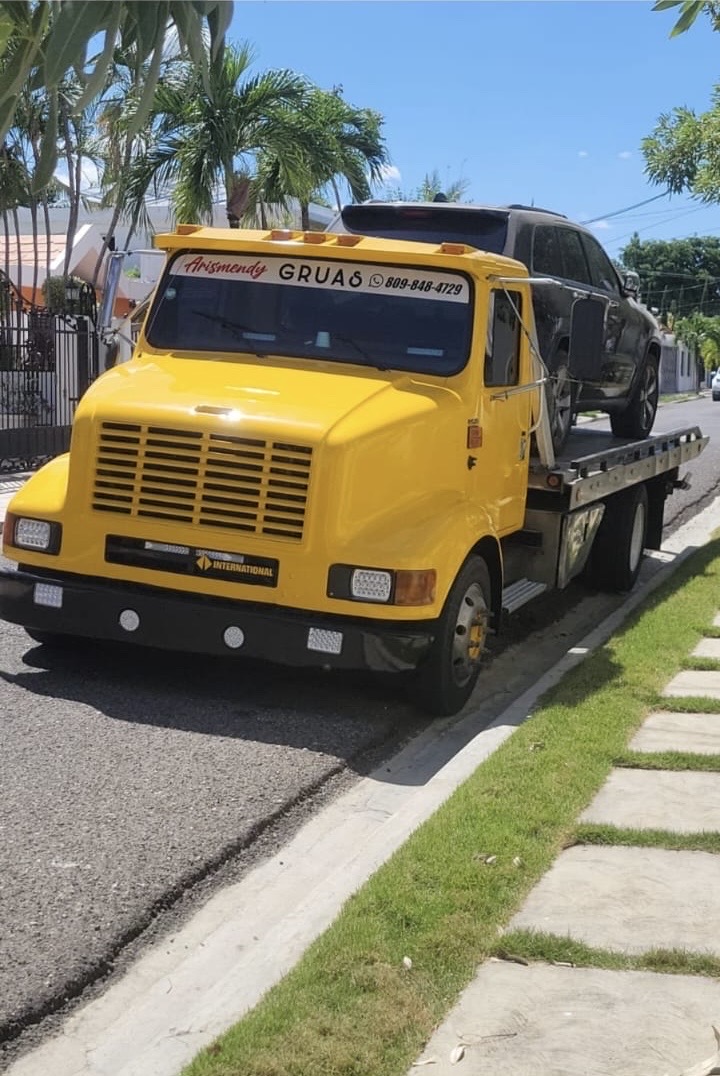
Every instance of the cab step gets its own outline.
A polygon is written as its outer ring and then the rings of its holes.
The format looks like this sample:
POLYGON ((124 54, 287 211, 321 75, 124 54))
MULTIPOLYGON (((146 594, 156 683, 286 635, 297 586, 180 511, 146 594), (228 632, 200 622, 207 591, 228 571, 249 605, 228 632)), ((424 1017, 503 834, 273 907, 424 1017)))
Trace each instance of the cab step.
POLYGON ((502 608, 504 614, 511 614, 524 605, 546 591, 548 587, 546 583, 534 582, 524 578, 503 589, 502 598, 502 608))

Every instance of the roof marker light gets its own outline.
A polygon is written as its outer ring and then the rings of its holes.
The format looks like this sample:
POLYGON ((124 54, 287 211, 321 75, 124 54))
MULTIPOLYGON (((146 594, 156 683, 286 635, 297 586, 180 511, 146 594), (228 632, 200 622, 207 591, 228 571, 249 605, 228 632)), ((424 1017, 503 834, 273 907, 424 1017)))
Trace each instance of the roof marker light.
POLYGON ((440 252, 447 254, 463 255, 470 249, 464 243, 443 242, 440 247, 440 252))
POLYGON ((176 227, 176 234, 181 235, 189 235, 194 233, 201 229, 201 225, 197 224, 178 224, 176 227))
POLYGON ((285 241, 293 239, 294 235, 293 231, 290 229, 272 229, 269 238, 272 240, 281 240, 285 241))
POLYGON ((352 247, 361 242, 363 236, 346 233, 336 235, 336 242, 338 246, 343 246, 352 247))
POLYGON ((326 241, 328 237, 326 233, 311 231, 306 231, 303 237, 306 243, 322 243, 326 241))

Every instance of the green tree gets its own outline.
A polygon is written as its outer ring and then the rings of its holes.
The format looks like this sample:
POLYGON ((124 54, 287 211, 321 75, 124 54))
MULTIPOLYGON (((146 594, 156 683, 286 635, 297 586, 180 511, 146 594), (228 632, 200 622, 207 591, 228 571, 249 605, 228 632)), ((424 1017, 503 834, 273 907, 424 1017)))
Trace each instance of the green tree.
POLYGON ((250 181, 256 153, 266 152, 282 159, 286 177, 303 174, 304 164, 302 148, 288 141, 287 110, 303 106, 309 87, 303 78, 288 70, 272 70, 250 78, 249 71, 253 56, 248 43, 226 48, 221 58, 210 65, 209 92, 205 90, 201 74, 191 65, 185 65, 180 73, 157 85, 152 112, 153 142, 146 152, 136 156, 128 180, 128 208, 132 214, 151 186, 157 192, 170 189, 174 215, 180 222, 211 221, 218 187, 224 191, 229 225, 237 227, 248 202, 250 181))
MULTIPOLYGON (((714 203, 720 201, 720 84, 713 89, 710 109, 700 114, 686 107, 679 107, 661 115, 651 135, 642 140, 642 150, 646 164, 646 172, 653 183, 666 185, 669 192, 675 193, 686 192, 707 202, 714 203)), ((671 36, 686 32, 703 13, 707 15, 715 31, 720 31, 720 4, 714 0, 658 0, 652 11, 679 10, 679 16, 672 29, 671 36)))
POLYGON ((469 180, 462 178, 458 178, 444 185, 438 169, 434 169, 430 172, 426 173, 420 185, 414 191, 408 191, 398 187, 388 187, 385 194, 390 200, 407 201, 433 201, 436 196, 442 194, 450 202, 458 202, 463 200, 469 188, 469 180))
MULTIPOLYGON (((9 218, 13 219, 16 242, 16 261, 20 275, 22 270, 22 261, 20 249, 20 230, 18 220, 18 207, 25 204, 29 185, 27 170, 16 145, 6 139, 0 148, 0 213, 2 217, 5 240, 5 276, 10 279, 10 231, 9 218)), ((16 282, 19 291, 23 285, 21 277, 16 282)))
MULTIPOLYGON (((129 222, 127 243, 140 225, 149 226, 144 195, 152 181, 152 175, 132 175, 131 167, 134 160, 147 160, 148 153, 154 142, 153 122, 151 115, 138 130, 135 121, 143 92, 136 79, 137 65, 134 46, 127 51, 115 50, 106 85, 100 98, 97 120, 98 149, 102 169, 100 179, 103 206, 112 208, 112 214, 94 270, 93 283, 97 281, 106 251, 112 243, 118 225, 123 219, 129 222)), ((170 48, 164 53, 159 81, 173 78, 187 59, 179 50, 170 48)))
POLYGON ((720 368, 720 316, 708 317, 696 312, 686 317, 678 318, 673 326, 673 331, 688 347, 702 358, 705 369, 710 370, 720 368))
POLYGON ((380 181, 388 156, 381 130, 384 118, 373 110, 353 107, 344 100, 339 89, 327 91, 312 86, 308 91, 301 108, 284 110, 284 117, 287 128, 281 148, 273 147, 272 151, 262 150, 258 155, 257 189, 264 202, 286 205, 291 198, 299 200, 301 211, 301 227, 309 228, 309 203, 316 199, 325 200, 330 187, 337 207, 341 204, 339 184, 345 183, 354 202, 363 201, 371 195, 373 185, 380 181), (293 144, 300 155, 299 167, 295 154, 292 159, 294 167, 288 175, 282 156, 289 144, 293 144))
POLYGON ((687 238, 667 241, 661 240, 642 241, 635 233, 620 254, 623 266, 638 273, 641 281, 641 295, 649 307, 658 307, 663 313, 673 308, 680 317, 700 308, 708 315, 720 315, 720 238, 708 236, 687 238))
POLYGON ((715 30, 720 30, 720 4, 711 0, 658 0, 652 11, 663 11, 675 8, 680 10, 679 16, 671 31, 670 36, 676 36, 687 31, 701 14, 707 14, 715 30))
POLYGON ((135 84, 143 89, 135 118, 138 131, 149 114, 168 33, 173 30, 208 88, 209 64, 222 54, 225 33, 232 16, 233 4, 227 0, 99 0, 88 3, 75 0, 19 0, 0 5, 0 142, 13 124, 19 94, 28 83, 34 89, 45 88, 49 103, 48 118, 42 140, 42 158, 34 180, 40 189, 50 181, 58 155, 57 141, 63 84, 72 70, 82 89, 73 104, 82 112, 102 89, 115 48, 135 48, 136 63, 135 84), (102 41, 99 51, 88 54, 98 40, 102 41))

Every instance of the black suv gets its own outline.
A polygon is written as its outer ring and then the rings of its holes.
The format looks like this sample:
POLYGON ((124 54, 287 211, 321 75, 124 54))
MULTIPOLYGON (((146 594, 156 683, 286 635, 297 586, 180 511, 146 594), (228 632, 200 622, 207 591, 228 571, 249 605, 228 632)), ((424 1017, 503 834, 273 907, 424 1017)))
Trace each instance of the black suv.
POLYGON ((637 279, 632 273, 622 279, 593 234, 559 214, 537 208, 518 205, 495 207, 443 202, 423 203, 373 201, 344 207, 328 230, 427 242, 454 241, 517 259, 525 264, 533 277, 553 278, 553 282, 533 285, 533 303, 540 353, 550 375, 548 393, 554 446, 561 449, 578 410, 598 409, 609 413, 613 433, 618 437, 641 438, 648 436, 654 423, 658 399, 661 339, 658 325, 651 313, 639 303, 637 279), (569 366, 568 347, 571 310, 575 299, 589 294, 606 302, 603 363, 591 377, 580 380, 569 366))

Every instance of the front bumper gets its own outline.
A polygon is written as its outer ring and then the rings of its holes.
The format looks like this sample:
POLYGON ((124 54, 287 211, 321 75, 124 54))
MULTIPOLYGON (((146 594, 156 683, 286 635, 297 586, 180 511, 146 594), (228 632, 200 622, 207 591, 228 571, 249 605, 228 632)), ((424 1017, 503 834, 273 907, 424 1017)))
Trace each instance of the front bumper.
POLYGON ((111 582, 81 576, 0 570, 0 618, 37 631, 128 642, 143 646, 207 654, 247 656, 295 666, 322 666, 380 671, 401 671, 415 668, 433 642, 437 621, 415 623, 383 622, 293 610, 287 608, 187 595, 159 588, 111 582))

